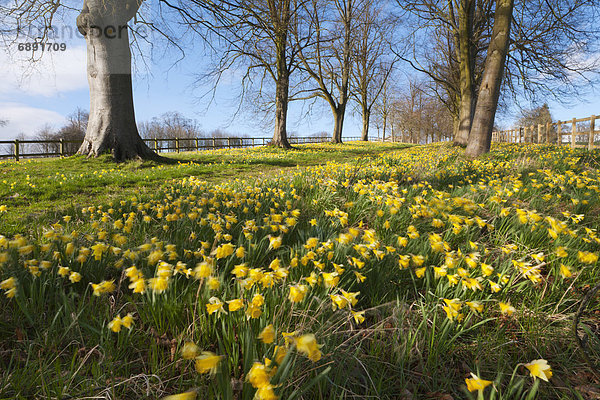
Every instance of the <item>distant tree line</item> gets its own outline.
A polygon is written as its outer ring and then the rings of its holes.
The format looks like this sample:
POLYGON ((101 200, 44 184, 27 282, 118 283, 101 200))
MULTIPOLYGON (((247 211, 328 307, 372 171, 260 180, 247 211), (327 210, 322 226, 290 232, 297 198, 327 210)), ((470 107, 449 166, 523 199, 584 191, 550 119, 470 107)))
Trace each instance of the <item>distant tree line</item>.
MULTIPOLYGON (((143 121, 138 124, 138 130, 143 140, 159 139, 159 146, 163 149, 176 147, 176 139, 180 140, 179 145, 182 150, 188 150, 195 149, 195 139, 207 139, 198 141, 199 146, 234 147, 249 146, 253 144, 252 136, 248 134, 237 134, 221 129, 215 129, 208 132, 202 129, 200 123, 196 119, 188 118, 176 111, 170 111, 148 121, 143 121)), ((49 125, 42 126, 32 137, 20 132, 16 139, 22 141, 32 140, 49 142, 47 143, 21 143, 20 148, 22 154, 49 153, 59 154, 62 139, 63 150, 67 155, 75 154, 84 138, 88 124, 89 112, 78 107, 74 112, 67 116, 67 124, 57 129, 49 125)), ((322 131, 302 136, 295 133, 290 133, 290 138, 303 137, 313 137, 325 140, 332 138, 329 133, 322 131)), ((2 149, 3 154, 12 154, 12 145, 5 145, 2 149)), ((7 122, 0 120, 0 126, 7 122)), ((149 147, 154 148, 151 142, 149 147)))

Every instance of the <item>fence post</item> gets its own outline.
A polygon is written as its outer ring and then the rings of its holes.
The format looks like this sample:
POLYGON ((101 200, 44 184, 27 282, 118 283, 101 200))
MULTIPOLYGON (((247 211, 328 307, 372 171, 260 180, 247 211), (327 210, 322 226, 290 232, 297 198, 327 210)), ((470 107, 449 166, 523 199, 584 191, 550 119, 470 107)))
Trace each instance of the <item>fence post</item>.
POLYGON ((546 143, 549 144, 551 143, 550 131, 551 129, 551 124, 549 121, 546 125, 546 143))
POLYGON ((576 144, 576 139, 577 129, 576 122, 576 118, 573 118, 572 123, 571 143, 571 148, 575 148, 576 144))
POLYGON ((543 141, 542 140, 542 124, 538 124, 538 142, 540 145, 543 141))
POLYGON ((252 141, 252 147, 255 147, 255 139, 253 136, 252 141))
POLYGON ((196 151, 199 151, 200 149, 199 144, 199 140, 197 137, 195 140, 196 151))
POLYGON ((64 157, 65 155, 64 139, 61 138, 59 141, 59 149, 61 157, 64 157))
POLYGON ((594 148, 594 144, 595 126, 595 121, 596 117, 597 116, 593 115, 590 118, 590 128, 588 142, 588 149, 591 150, 594 148))
POLYGON ((562 145, 562 121, 559 120, 557 123, 557 141, 559 145, 562 145))
POLYGON ((228 148, 231 149, 231 138, 227 138, 228 148))
POLYGON ((16 139, 14 141, 14 155, 15 161, 17 161, 18 162, 20 158, 19 145, 19 141, 20 140, 16 139))
POLYGON ((176 152, 179 153, 180 151, 180 145, 179 138, 177 137, 175 138, 175 142, 176 152))

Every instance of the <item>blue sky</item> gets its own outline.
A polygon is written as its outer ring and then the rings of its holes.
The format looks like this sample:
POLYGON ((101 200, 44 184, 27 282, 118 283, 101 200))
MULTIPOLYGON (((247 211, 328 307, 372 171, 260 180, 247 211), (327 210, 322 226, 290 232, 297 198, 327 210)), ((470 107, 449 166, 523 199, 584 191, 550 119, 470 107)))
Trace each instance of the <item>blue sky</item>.
MULTIPOLYGON (((65 123, 65 117, 78 108, 89 109, 89 94, 86 75, 85 40, 73 28, 75 15, 66 18, 63 22, 65 28, 55 41, 67 43, 67 50, 63 52, 47 53, 36 63, 24 59, 28 53, 18 51, 16 44, 8 47, 0 48, 0 70, 3 76, 0 82, 0 119, 8 119, 8 124, 0 128, 0 140, 11 140, 21 132, 30 137, 47 124, 57 129, 65 123)), ((178 111, 187 117, 198 120, 203 130, 209 132, 215 129, 223 129, 233 133, 259 137, 272 137, 271 129, 256 122, 258 118, 250 113, 241 113, 231 122, 231 118, 238 106, 239 80, 235 73, 230 74, 217 91, 213 101, 208 106, 209 98, 198 98, 210 88, 194 86, 195 76, 206 63, 198 51, 188 51, 184 59, 174 64, 180 55, 172 51, 161 52, 157 45, 152 51, 153 57, 146 58, 147 67, 138 61, 138 72, 134 76, 134 98, 138 122, 148 120, 169 111, 178 111)), ((291 103, 288 130, 303 136, 324 130, 330 132, 333 124, 328 108, 324 108, 308 117, 301 112, 301 103, 291 103)), ((590 90, 589 96, 579 99, 571 99, 571 103, 566 106, 549 102, 553 118, 562 120, 585 117, 595 113, 600 115, 600 99, 590 90)), ((361 127, 360 117, 349 112, 344 128, 344 137, 360 136, 361 127)), ((504 127, 510 126, 514 117, 507 114, 499 123, 504 127)), ((151 53, 149 45, 142 45, 142 52, 151 53)), ((371 134, 377 134, 372 126, 371 134)))

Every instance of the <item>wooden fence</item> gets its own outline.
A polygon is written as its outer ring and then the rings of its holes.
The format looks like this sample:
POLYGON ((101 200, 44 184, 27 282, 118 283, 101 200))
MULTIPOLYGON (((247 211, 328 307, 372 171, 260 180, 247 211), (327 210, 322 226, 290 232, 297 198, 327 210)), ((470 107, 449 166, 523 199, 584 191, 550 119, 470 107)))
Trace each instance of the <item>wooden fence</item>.
POLYGON ((549 143, 563 145, 569 145, 573 148, 579 147, 591 149, 600 146, 600 131, 596 129, 596 119, 600 118, 593 114, 591 117, 578 119, 576 118, 566 121, 558 121, 554 123, 540 124, 502 131, 492 132, 492 142, 523 143, 549 143))
MULTIPOLYGON (((272 138, 239 138, 235 137, 223 138, 214 137, 210 138, 166 138, 144 139, 145 143, 155 151, 159 153, 168 152, 195 151, 226 148, 231 149, 264 146, 270 142, 272 138)), ((17 161, 23 158, 56 157, 63 157, 75 154, 82 142, 81 140, 22 140, 0 141, 0 146, 10 146, 9 150, 0 155, 0 159, 13 159, 17 161), (31 150, 32 145, 36 147, 36 151, 31 150)), ((292 144, 322 143, 332 140, 326 137, 291 137, 287 140, 292 144)), ((343 138, 348 141, 360 140, 359 137, 343 138)))

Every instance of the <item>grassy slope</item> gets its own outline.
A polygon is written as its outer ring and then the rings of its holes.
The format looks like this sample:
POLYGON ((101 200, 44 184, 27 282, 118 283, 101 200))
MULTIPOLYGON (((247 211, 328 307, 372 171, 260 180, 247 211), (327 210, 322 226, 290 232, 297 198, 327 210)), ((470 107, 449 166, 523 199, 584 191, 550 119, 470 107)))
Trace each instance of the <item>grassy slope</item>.
POLYGON ((235 178, 255 177, 282 169, 320 164, 329 161, 343 161, 349 158, 365 157, 406 147, 401 144, 391 144, 383 147, 360 143, 349 148, 327 144, 316 146, 306 145, 289 152, 274 148, 262 148, 239 150, 223 150, 164 154, 182 162, 176 165, 162 165, 152 162, 136 162, 115 164, 108 155, 93 159, 87 159, 82 156, 59 159, 31 159, 19 162, 0 162, 0 202, 13 211, 0 220, 0 233, 7 235, 18 233, 29 233, 39 225, 52 222, 61 216, 88 204, 91 198, 97 204, 107 203, 111 200, 125 198, 138 193, 153 193, 171 180, 192 175, 213 183, 235 178))
MULTIPOLYGON (((0 280, 12 275, 19 278, 18 297, 0 303, 0 398, 29 397, 153 397, 197 387, 206 398, 226 396, 229 379, 242 383, 253 361, 273 356, 273 349, 258 342, 255 337, 269 322, 281 331, 313 332, 322 345, 323 358, 315 365, 298 356, 287 380, 280 380, 283 399, 332 364, 328 379, 316 384, 306 398, 463 398, 464 379, 471 371, 496 382, 503 399, 524 397, 533 386, 526 369, 517 365, 539 358, 548 359, 555 373, 550 383, 541 385, 539 398, 591 398, 599 382, 575 345, 570 328, 581 295, 598 282, 597 261, 581 261, 579 250, 597 255, 600 247, 593 229, 600 225, 598 153, 543 146, 501 146, 480 161, 463 160, 459 150, 442 145, 399 150, 391 145, 363 144, 339 146, 321 145, 290 153, 269 149, 186 155, 194 164, 166 167, 144 164, 111 165, 106 159, 45 160, 1 165, 4 183, 1 201, 10 211, 0 217, 2 232, 10 238, 15 232, 33 236, 34 253, 20 252, 22 243, 9 247, 0 280), (270 262, 278 257, 286 268, 296 255, 306 257, 313 250, 325 269, 316 268, 309 259, 290 269, 288 278, 260 291, 265 295, 264 313, 255 320, 233 312, 218 318, 203 311, 210 297, 251 299, 256 290, 244 294, 231 280, 232 267, 240 262, 234 256, 218 259, 214 273, 222 284, 215 292, 182 277, 173 277, 165 294, 132 295, 122 270, 134 261, 106 251, 97 262, 91 256, 81 263, 66 248, 70 240, 78 250, 104 240, 116 247, 119 234, 128 239, 119 247, 139 252, 134 264, 149 278, 156 270, 139 246, 147 242, 156 251, 172 243, 178 254, 170 263, 182 260, 192 267, 227 240, 215 240, 215 223, 225 226, 224 215, 237 216, 229 229, 232 244, 248 249, 243 262, 268 272, 270 262), (216 378, 197 374, 178 354, 185 340, 194 340, 201 348, 228 356, 216 378), (360 294, 353 309, 365 311, 365 323, 356 324, 347 309, 331 312, 331 296, 344 293, 324 285, 325 274, 340 271, 339 287, 360 294), (310 289, 305 301, 293 305, 287 300, 289 285, 306 283, 305 278, 314 272, 324 280, 310 289), (52 259, 41 250, 40 243, 52 243, 61 258, 36 278, 30 277, 40 259, 52 259), (105 325, 118 314, 134 313, 134 329, 115 334, 105 325), (92 296, 89 284, 105 279, 114 279, 120 287, 110 295, 92 296), (56 273, 59 262, 84 275, 81 283, 72 284, 56 273), (129 212, 138 213, 129 233, 114 223, 129 212), (445 298, 463 302, 451 321, 447 316, 445 298), (277 217, 290 212, 287 202, 300 212, 296 222, 279 222, 277 217), (104 204, 105 222, 80 208, 104 204), (55 222, 62 222, 55 239, 39 237, 55 222), (517 309, 513 315, 502 315, 498 302, 509 302, 517 309), (450 285, 445 276, 465 274, 464 284, 450 285), (283 247, 272 250, 269 237, 283 236, 283 247), (473 313, 465 302, 480 301, 485 310, 473 313), (209 183, 170 180, 195 175, 209 183), (304 245, 311 236, 322 242, 311 250, 304 245), (494 293, 487 280, 502 282, 502 290, 494 293), (217 200, 196 208, 193 203, 202 198, 217 200), (257 231, 246 230, 247 219, 255 219, 257 231), (183 211, 179 220, 167 221, 165 215, 177 215, 177 208, 183 211), (490 276, 483 272, 482 262, 496 269, 490 276), (568 266, 573 276, 561 275, 561 264, 568 266), (269 174, 264 181, 253 181, 261 171, 269 174), (557 238, 548 235, 559 220, 557 238), (354 272, 367 276, 365 282, 357 282, 354 272), (357 229, 359 236, 351 240, 349 227, 357 229), (65 224, 60 217, 66 213, 73 219, 65 224), (142 214, 151 217, 151 223, 142 223, 142 214), (194 253, 202 248, 207 242, 207 254, 194 253), (557 256, 559 247, 566 249, 566 256, 557 256), (249 177, 247 184, 233 180, 249 177), (399 259, 408 262, 399 269, 399 259), (366 234, 373 228, 375 239, 366 234)), ((584 315, 591 361, 598 363, 598 341, 594 339, 598 304, 595 300, 584 315)), ((232 385, 237 398, 253 398, 254 392, 249 383, 232 385)))

